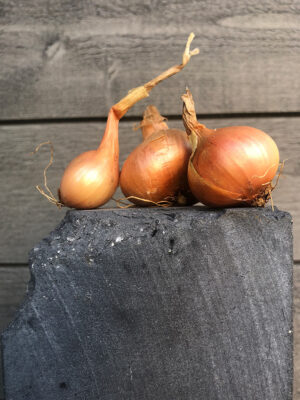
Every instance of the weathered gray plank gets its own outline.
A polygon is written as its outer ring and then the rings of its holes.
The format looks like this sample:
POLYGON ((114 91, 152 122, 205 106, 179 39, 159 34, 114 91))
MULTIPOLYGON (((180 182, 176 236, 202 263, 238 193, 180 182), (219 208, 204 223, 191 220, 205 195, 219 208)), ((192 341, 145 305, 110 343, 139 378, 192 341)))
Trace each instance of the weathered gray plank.
MULTIPOLYGON (((12 125, 0 126, 0 168, 2 172, 0 177, 1 195, 2 223, 0 227, 0 235, 2 239, 0 245, 0 262, 7 263, 27 263, 27 253, 33 245, 54 228, 64 215, 64 210, 58 210, 45 199, 35 190, 34 185, 42 183, 42 172, 49 159, 48 149, 43 149, 35 157, 29 155, 32 150, 38 143, 51 139, 55 146, 55 156, 54 163, 48 174, 50 187, 54 189, 58 187, 63 170, 69 161, 80 152, 97 147, 104 128, 104 123, 82 124, 12 125)), ((217 127, 229 125, 251 125, 262 129, 272 134, 278 144, 281 154, 281 159, 288 159, 278 188, 274 193, 275 204, 282 209, 290 211, 294 218, 295 258, 300 260, 300 206, 297 200, 300 189, 300 166, 299 162, 300 140, 299 126, 300 118, 246 118, 244 119, 224 119, 203 121, 210 127, 217 127)), ((123 122, 120 129, 121 162, 140 140, 140 133, 132 130, 134 122, 123 122)), ((171 121, 169 125, 173 127, 182 127, 181 121, 171 121)), ((115 197, 122 196, 119 191, 115 197)), ((112 201, 108 206, 115 206, 112 201)))
MULTIPOLYGON (((0 335, 3 331, 13 319, 17 309, 19 305, 24 298, 26 291, 27 283, 29 279, 29 271, 28 267, 23 267, 12 266, 8 267, 0 267, 0 335)), ((2 383, 2 362, 0 362, 0 400, 4 399, 2 383)), ((1 347, 0 349, 0 359, 1 357, 1 347)))
POLYGON ((25 294, 27 283, 29 279, 29 271, 28 267, 10 266, 4 267, 0 266, 0 333, 4 330, 12 319, 17 307, 23 299, 25 294))
MULTIPOLYGON (((220 0, 201 2, 190 0, 179 0, 175 3, 131 0, 126 2, 118 0, 108 4, 105 0, 71 1, 3 0, 0 5, 0 56, 1 60, 0 79, 0 119, 105 116, 110 106, 132 88, 147 81, 179 59, 189 32, 193 30, 197 36, 194 45, 200 47, 202 53, 193 59, 184 72, 164 83, 151 94, 153 102, 167 115, 177 114, 181 108, 180 96, 187 84, 192 88, 195 99, 202 113, 270 111, 299 111, 300 97, 300 82, 298 75, 300 61, 299 40, 300 18, 300 2, 292 2, 220 0)), ((143 101, 131 110, 131 115, 139 115, 147 102, 143 101)))

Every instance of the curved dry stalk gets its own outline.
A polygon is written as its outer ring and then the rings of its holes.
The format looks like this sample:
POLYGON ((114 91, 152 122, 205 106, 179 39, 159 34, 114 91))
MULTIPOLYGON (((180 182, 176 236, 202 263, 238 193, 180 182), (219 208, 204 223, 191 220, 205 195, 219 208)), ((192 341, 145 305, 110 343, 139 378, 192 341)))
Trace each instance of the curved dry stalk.
POLYGON ((54 149, 53 145, 51 141, 47 141, 47 142, 40 143, 31 154, 33 155, 37 153, 41 147, 45 145, 49 145, 50 147, 50 160, 43 172, 44 178, 44 186, 48 194, 38 185, 35 186, 38 191, 45 197, 47 198, 47 200, 54 204, 59 208, 63 207, 64 205, 57 199, 56 199, 54 195, 48 186, 47 181, 47 172, 48 168, 52 165, 54 157, 54 149))
POLYGON ((182 58, 182 63, 178 65, 173 66, 145 84, 129 91, 127 95, 112 107, 118 119, 121 119, 130 108, 137 102, 149 96, 149 92, 158 84, 169 77, 176 74, 184 68, 191 58, 193 56, 199 54, 199 49, 197 48, 191 51, 190 48, 191 43, 195 36, 194 33, 191 33, 188 38, 184 52, 182 58))
POLYGON ((182 62, 180 65, 176 65, 170 68, 161 74, 144 85, 148 92, 149 91, 159 83, 164 80, 171 76, 176 74, 184 68, 191 58, 191 57, 200 53, 199 49, 197 48, 191 51, 190 48, 191 43, 195 37, 194 33, 191 33, 188 38, 184 52, 182 58, 182 62))

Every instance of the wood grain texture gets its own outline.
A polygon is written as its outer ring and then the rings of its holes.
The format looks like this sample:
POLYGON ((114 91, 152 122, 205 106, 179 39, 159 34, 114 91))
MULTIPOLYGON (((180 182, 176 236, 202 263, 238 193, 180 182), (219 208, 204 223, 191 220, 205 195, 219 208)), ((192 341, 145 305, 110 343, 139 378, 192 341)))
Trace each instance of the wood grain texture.
MULTIPOLYGON (((81 152, 97 147, 104 128, 104 123, 75 124, 9 125, 0 127, 0 166, 2 173, 0 177, 0 184, 2 189, 0 201, 2 212, 2 223, 0 227, 0 235, 2 239, 0 245, 0 263, 26 263, 28 250, 57 225, 65 213, 64 209, 58 210, 39 194, 33 186, 43 182, 42 172, 49 159, 49 149, 42 149, 35 157, 29 154, 38 143, 50 140, 55 144, 55 156, 53 165, 49 170, 48 174, 49 186, 55 190, 59 185, 59 181, 64 169, 69 161, 81 152)), ((274 192, 274 202, 280 208, 291 212, 294 219, 295 259, 300 259, 300 207, 299 203, 300 179, 300 164, 299 159, 300 143, 299 118, 246 118, 244 119, 220 119, 203 121, 210 127, 217 127, 233 125, 247 125, 254 126, 272 134, 278 144, 282 160, 287 159, 283 174, 280 179, 278 189, 274 192)), ((134 122, 122 122, 120 128, 121 163, 141 139, 140 133, 133 130, 134 122)), ((183 127, 180 120, 169 122, 170 127, 183 127)), ((114 207, 115 203, 111 201, 106 207, 114 207)), ((115 197, 122 197, 119 189, 115 197)))
MULTIPOLYGON (((28 267, 8 266, 10 267, 0 267, 0 335, 13 319, 17 310, 17 309, 24 298, 26 293, 27 282, 29 281, 29 271, 28 267)), ((2 383, 2 362, 0 362, 0 399, 3 400, 4 398, 2 383)), ((0 347, 0 359, 2 349, 0 347)))
MULTIPOLYGON (((300 20, 298 16, 300 9, 300 2, 249 1, 227 0, 200 1, 180 0, 173 2, 140 0, 115 0, 109 4, 103 0, 80 1, 36 0, 5 0, 0 2, 0 119, 66 118, 71 117, 105 116, 111 105, 125 95, 128 90, 146 82, 162 71, 180 60, 188 33, 194 31, 196 35, 194 45, 200 47, 202 53, 193 59, 183 72, 165 82, 151 94, 151 99, 166 115, 177 115, 181 109, 180 95, 187 84, 193 89, 195 98, 202 113, 299 111, 300 95, 300 83, 298 75, 300 61, 299 40, 300 20)), ((144 101, 132 108, 131 115, 139 115, 148 101, 144 101)))
POLYGON ((10 266, 4 267, 0 266, 0 333, 4 330, 12 320, 18 306, 21 302, 25 296, 27 283, 29 280, 29 271, 28 267, 10 266))

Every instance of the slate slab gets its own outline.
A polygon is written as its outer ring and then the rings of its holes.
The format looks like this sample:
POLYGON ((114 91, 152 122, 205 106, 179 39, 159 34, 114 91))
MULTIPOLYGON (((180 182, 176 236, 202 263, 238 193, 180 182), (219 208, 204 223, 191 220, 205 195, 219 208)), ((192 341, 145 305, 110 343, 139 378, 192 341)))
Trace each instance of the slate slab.
POLYGON ((188 208, 69 211, 57 229, 35 247, 30 254, 31 279, 27 298, 15 319, 2 336, 6 400, 121 400, 199 400, 286 400, 292 398, 292 249, 291 216, 279 210, 249 208, 214 210, 198 207, 188 208))

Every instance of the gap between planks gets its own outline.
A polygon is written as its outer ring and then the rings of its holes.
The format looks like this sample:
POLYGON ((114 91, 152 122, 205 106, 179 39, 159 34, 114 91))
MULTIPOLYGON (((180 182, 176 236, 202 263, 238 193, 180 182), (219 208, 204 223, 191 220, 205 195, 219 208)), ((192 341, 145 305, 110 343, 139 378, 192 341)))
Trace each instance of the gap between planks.
MULTIPOLYGON (((81 123, 106 122, 107 118, 106 116, 102 117, 95 117, 57 118, 47 119, 49 118, 41 119, 18 119, 0 120, 0 126, 9 125, 18 125, 41 124, 56 124, 77 123, 81 123)), ((237 113, 207 114, 203 114, 197 113, 198 120, 203 119, 212 119, 235 118, 279 118, 300 117, 300 112, 263 112, 259 113, 237 113)), ((140 115, 138 116, 130 116, 122 118, 122 122, 138 122, 142 119, 140 115)), ((178 115, 163 115, 168 120, 181 120, 183 116, 176 114, 178 115)))

